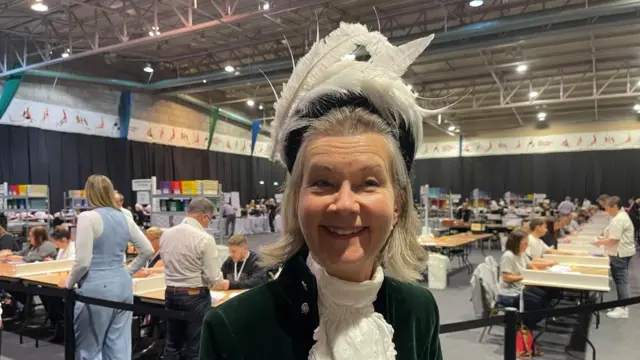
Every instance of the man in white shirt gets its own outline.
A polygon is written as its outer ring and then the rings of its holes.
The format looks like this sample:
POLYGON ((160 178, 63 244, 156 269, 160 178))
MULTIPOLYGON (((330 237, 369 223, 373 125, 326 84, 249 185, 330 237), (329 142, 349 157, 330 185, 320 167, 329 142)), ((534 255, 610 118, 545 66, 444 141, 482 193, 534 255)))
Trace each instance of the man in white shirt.
MULTIPOLYGON (((210 200, 203 198, 194 198, 188 205, 186 217, 182 223, 164 232, 160 240, 160 254, 164 264, 164 269, 166 286, 165 299, 167 309, 198 314, 203 318, 212 305, 211 297, 209 289, 216 286, 222 279, 221 267, 214 238, 205 231, 213 215, 214 207, 210 200)), ((164 353, 164 360, 198 359, 200 344, 201 322, 188 322, 177 320, 167 320, 167 329, 164 353)))
MULTIPOLYGON (((629 291, 628 270, 630 261, 636 252, 636 248, 634 238, 634 229, 633 224, 629 216, 624 209, 621 208, 621 202, 620 197, 614 196, 607 199, 605 203, 605 211, 612 217, 605 237, 593 243, 596 246, 605 246, 605 252, 610 258, 611 273, 616 286, 617 295, 619 300, 630 298, 629 291)), ((611 318, 628 318, 628 309, 619 307, 607 313, 607 316, 611 318)))
POLYGON ((116 203, 120 206, 120 210, 128 217, 132 219, 134 219, 134 218, 130 210, 129 210, 123 206, 124 204, 124 196, 120 193, 117 190, 115 193, 116 203))
POLYGON ((572 204, 571 199, 568 195, 563 202, 561 202, 558 206, 558 211, 559 213, 567 215, 575 211, 575 207, 573 203, 572 204))
POLYGON ((549 266, 557 264, 558 262, 554 260, 543 259, 545 254, 569 254, 567 253, 550 247, 541 239, 548 231, 547 222, 545 218, 537 217, 529 220, 529 229, 528 246, 526 250, 526 253, 534 263, 535 262, 549 266))
POLYGON ((222 209, 222 217, 225 218, 225 236, 233 236, 235 231, 236 211, 231 205, 229 199, 229 202, 225 203, 222 209), (229 232, 229 227, 231 229, 229 232))

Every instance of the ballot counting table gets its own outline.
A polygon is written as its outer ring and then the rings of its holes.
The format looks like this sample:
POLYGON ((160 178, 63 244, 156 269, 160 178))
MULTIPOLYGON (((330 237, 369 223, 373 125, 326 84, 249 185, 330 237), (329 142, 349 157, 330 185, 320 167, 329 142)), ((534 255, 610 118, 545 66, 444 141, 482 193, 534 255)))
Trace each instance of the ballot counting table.
MULTIPOLYGON (((460 267, 452 271, 449 275, 466 268, 469 274, 473 271, 473 265, 469 259, 473 243, 480 242, 493 236, 492 234, 483 233, 481 234, 476 234, 469 232, 465 233, 460 233, 448 236, 436 237, 435 238, 427 235, 420 236, 418 240, 421 245, 433 251, 439 252, 446 256, 450 259, 457 255, 460 262, 460 267)), ((485 249, 481 246, 483 254, 485 249)))

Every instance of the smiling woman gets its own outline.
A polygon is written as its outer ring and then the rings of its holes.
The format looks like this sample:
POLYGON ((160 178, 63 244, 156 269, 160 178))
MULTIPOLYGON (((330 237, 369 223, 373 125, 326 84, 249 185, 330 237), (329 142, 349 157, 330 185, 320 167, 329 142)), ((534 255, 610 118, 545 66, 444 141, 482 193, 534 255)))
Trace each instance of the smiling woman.
POLYGON ((285 264, 277 280, 245 293, 210 311, 203 324, 200 359, 299 359, 438 360, 442 358, 438 336, 439 319, 437 305, 429 290, 411 283, 421 278, 428 255, 417 241, 419 221, 411 202, 412 191, 409 173, 422 136, 422 118, 427 111, 418 107, 411 91, 401 78, 408 65, 427 47, 432 36, 395 48, 378 32, 369 32, 361 25, 342 24, 340 28, 315 45, 297 65, 277 104, 273 132, 275 155, 289 170, 282 207, 283 238, 261 251, 266 265, 285 264), (368 62, 344 60, 344 55, 351 54, 359 46, 365 46, 372 57, 368 62))

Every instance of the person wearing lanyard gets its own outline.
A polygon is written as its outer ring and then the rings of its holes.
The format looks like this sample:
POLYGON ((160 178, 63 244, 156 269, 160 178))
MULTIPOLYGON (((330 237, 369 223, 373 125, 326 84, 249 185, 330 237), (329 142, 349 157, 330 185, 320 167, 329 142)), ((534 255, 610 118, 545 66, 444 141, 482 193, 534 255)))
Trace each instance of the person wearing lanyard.
POLYGON ((247 236, 238 234, 231 237, 228 242, 230 256, 223 264, 221 269, 225 280, 221 281, 216 288, 220 290, 241 289, 249 289, 263 284, 269 281, 267 272, 258 265, 259 261, 258 255, 249 250, 247 236))

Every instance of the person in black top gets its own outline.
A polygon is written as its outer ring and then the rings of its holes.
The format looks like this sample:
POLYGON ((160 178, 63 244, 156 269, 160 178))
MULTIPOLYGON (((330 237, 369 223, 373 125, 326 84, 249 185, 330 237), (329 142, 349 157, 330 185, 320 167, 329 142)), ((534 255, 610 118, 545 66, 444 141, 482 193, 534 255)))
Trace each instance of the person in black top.
POLYGON ((462 220, 466 223, 467 223, 471 220, 470 219, 472 212, 470 208, 469 207, 469 202, 465 200, 462 206, 458 209, 456 214, 456 218, 462 220))
POLYGON ((15 237, 12 234, 8 233, 2 225, 0 225, 0 250, 9 250, 13 252, 21 250, 20 249, 20 248, 15 237))
POLYGON ((258 265, 259 261, 258 255, 249 250, 247 236, 240 234, 236 234, 229 239, 228 244, 230 256, 223 264, 221 268, 222 273, 225 280, 221 281, 216 288, 220 290, 245 289, 256 287, 265 283, 269 280, 267 272, 258 265))
POLYGON ((268 219, 271 232, 274 233, 275 231, 275 226, 274 222, 276 214, 276 205, 275 200, 271 198, 271 199, 268 200, 266 204, 266 208, 268 213, 268 219))

